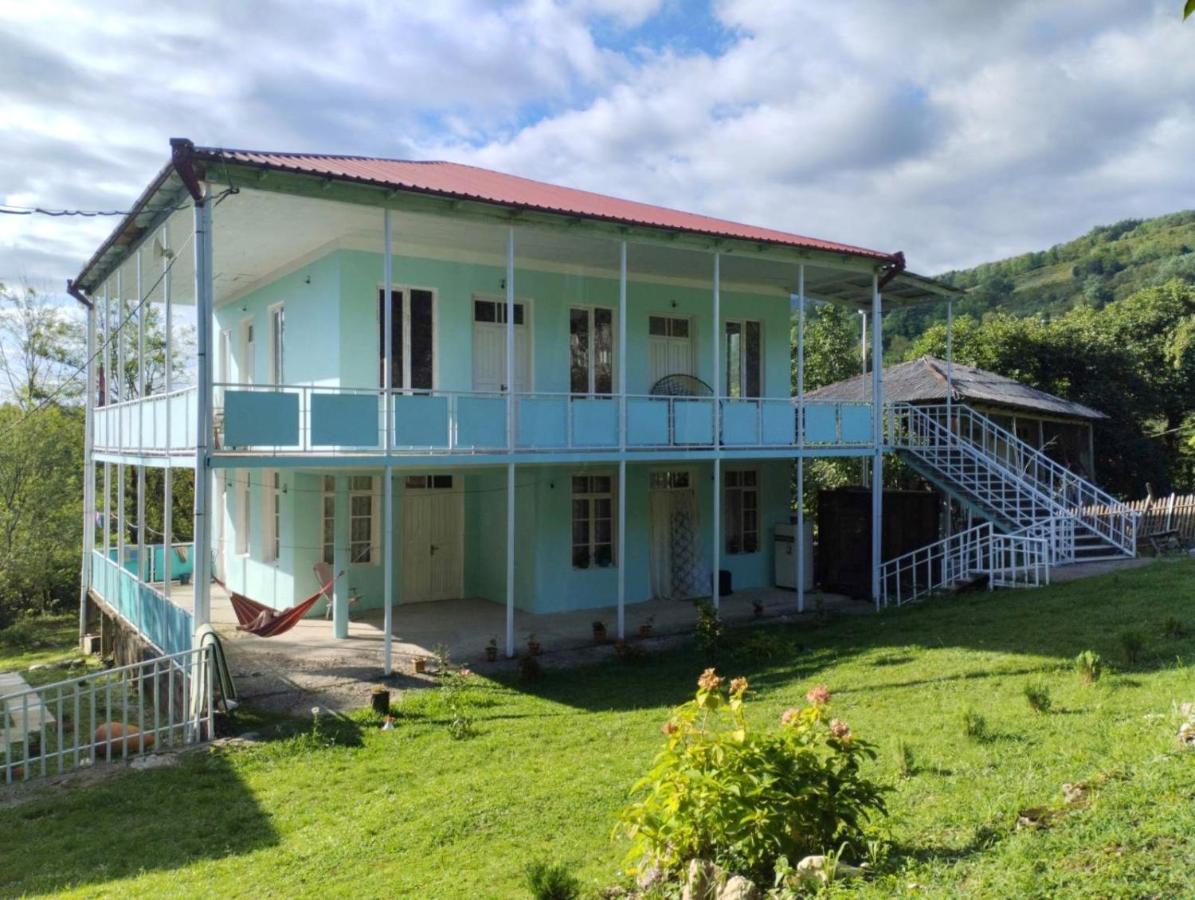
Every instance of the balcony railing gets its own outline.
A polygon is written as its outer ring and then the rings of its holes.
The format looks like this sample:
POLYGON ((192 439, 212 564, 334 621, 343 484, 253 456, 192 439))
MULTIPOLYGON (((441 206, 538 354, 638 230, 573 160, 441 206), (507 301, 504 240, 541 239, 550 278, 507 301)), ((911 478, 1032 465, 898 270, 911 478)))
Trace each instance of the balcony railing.
POLYGON ((98 550, 92 552, 91 587, 107 604, 161 651, 167 654, 178 653, 190 649, 193 621, 191 612, 173 603, 158 585, 151 585, 98 550))
POLYGON ((723 399, 640 395, 586 395, 538 392, 400 391, 302 386, 216 386, 215 452, 277 454, 377 455, 385 446, 385 402, 388 395, 393 409, 393 452, 400 455, 445 454, 534 453, 607 450, 730 449, 869 446, 873 438, 870 403, 810 402, 799 404, 791 398, 723 399))
POLYGON ((192 386, 168 393, 97 407, 94 412, 95 448, 100 451, 132 453, 140 455, 159 455, 178 452, 193 451, 197 443, 196 388, 192 386))

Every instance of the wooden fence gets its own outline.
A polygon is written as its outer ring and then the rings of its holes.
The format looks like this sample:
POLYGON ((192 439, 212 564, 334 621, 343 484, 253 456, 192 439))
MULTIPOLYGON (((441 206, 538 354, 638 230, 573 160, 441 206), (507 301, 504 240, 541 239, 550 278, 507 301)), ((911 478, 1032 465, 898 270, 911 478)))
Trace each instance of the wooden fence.
POLYGON ((1127 502, 1127 506, 1140 515, 1137 532, 1138 536, 1138 546, 1143 549, 1149 547, 1149 536, 1161 532, 1177 530, 1184 545, 1195 541, 1195 495, 1178 495, 1173 493, 1167 497, 1158 497, 1148 496, 1143 499, 1127 502))

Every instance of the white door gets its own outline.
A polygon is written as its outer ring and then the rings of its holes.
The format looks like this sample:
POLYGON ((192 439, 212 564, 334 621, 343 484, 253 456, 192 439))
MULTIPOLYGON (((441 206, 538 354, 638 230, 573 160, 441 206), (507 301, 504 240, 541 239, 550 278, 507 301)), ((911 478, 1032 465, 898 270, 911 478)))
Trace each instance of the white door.
MULTIPOLYGON (((506 344, 505 303, 496 300, 474 299, 473 359, 473 387, 475 391, 497 393, 506 390, 506 344)), ((529 344, 529 330, 526 325, 524 303, 515 303, 515 393, 529 392, 531 383, 531 356, 529 344)))
POLYGON ((463 496, 455 487, 458 483, 455 477, 446 475, 408 477, 403 500, 402 593, 400 599, 402 603, 421 602, 458 598, 463 595, 463 496))
POLYGON ((694 358, 692 348, 692 331, 690 319, 682 317, 660 316, 649 316, 649 344, 650 386, 667 375, 678 374, 695 375, 694 358))

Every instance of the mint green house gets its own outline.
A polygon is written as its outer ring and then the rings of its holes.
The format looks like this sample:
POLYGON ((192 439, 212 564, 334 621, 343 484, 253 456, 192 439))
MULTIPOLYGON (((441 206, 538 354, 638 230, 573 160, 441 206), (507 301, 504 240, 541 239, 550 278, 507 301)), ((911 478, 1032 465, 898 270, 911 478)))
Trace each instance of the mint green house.
MULTIPOLYGON (((349 610, 382 609, 388 649, 394 607, 480 597, 507 609, 505 651, 513 653, 515 609, 543 614, 606 607, 621 637, 628 607, 652 599, 720 598, 720 571, 737 590, 776 584, 775 529, 799 517, 794 475, 809 457, 846 456, 872 459, 873 536, 881 524, 883 454, 897 451, 899 418, 876 391, 863 402, 806 401, 803 388, 803 311, 810 302, 846 303, 871 315, 874 348, 881 347, 883 308, 950 294, 947 288, 904 270, 904 257, 576 191, 456 164, 234 151, 174 142, 172 159, 71 286, 89 308, 94 354, 89 395, 88 530, 83 589, 113 607, 163 650, 186 645, 189 630, 209 620, 211 580, 281 611, 310 596, 326 574, 344 572, 330 591, 335 634, 346 634, 349 610), (145 572, 146 547, 173 541, 143 531, 118 500, 127 474, 143 487, 145 467, 194 472, 194 545, 164 556, 166 572, 145 572), (143 304, 161 305, 167 320, 195 323, 197 352, 185 385, 135 385, 126 345, 108 337, 139 325, 143 304), (194 571, 194 602, 183 621, 163 606, 181 559, 194 571), (142 530, 128 539, 130 518, 142 530)), ((872 540, 873 586, 878 603, 886 588, 879 540, 872 540)), ((803 606, 804 578, 797 572, 794 609, 803 606)), ((809 564, 798 540, 797 570, 809 564)))

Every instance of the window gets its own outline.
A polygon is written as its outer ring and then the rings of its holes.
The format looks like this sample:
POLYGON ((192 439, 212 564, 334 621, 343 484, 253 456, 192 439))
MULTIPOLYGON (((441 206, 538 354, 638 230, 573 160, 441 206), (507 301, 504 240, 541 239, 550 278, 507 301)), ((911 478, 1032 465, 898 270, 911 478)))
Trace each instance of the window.
POLYGON ((652 490, 688 490, 691 486, 691 476, 689 470, 667 470, 665 471, 655 471, 651 473, 650 486, 652 490))
POLYGON ((660 316, 649 316, 649 335, 661 337, 688 338, 690 324, 687 318, 660 316))
MULTIPOLYGON (((371 564, 376 562, 378 553, 374 543, 377 530, 376 518, 378 509, 376 479, 370 476, 349 476, 349 563, 354 564, 371 564)), ((322 542, 324 563, 335 564, 335 502, 336 480, 334 476, 324 476, 322 495, 322 542)))
POLYGON ((249 538, 250 522, 250 506, 251 502, 250 481, 247 472, 238 471, 235 477, 235 517, 234 521, 235 537, 235 552, 239 555, 248 555, 250 548, 249 538))
POLYGON ((426 476, 406 476, 405 481, 405 489, 410 490, 423 490, 427 489, 440 490, 451 490, 453 486, 453 475, 428 475, 426 476))
MULTIPOLYGON (((507 306, 506 301, 486 299, 474 299, 474 321, 481 323, 505 324, 507 320, 507 306)), ((515 302, 514 307, 514 325, 524 325, 525 310, 523 303, 515 302)))
MULTIPOLYGON (((434 366, 434 323, 432 291, 424 289, 393 290, 391 296, 392 314, 391 353, 391 388, 409 387, 418 390, 429 390, 433 388, 434 366), (404 363, 409 359, 410 385, 405 384, 404 363)), ((379 385, 383 378, 383 365, 385 360, 384 291, 378 291, 378 311, 379 385)))
POLYGON ((271 364, 271 382, 274 386, 285 384, 284 369, 284 334, 285 326, 284 307, 281 303, 270 308, 270 342, 271 364))
POLYGON ((571 478, 572 500, 572 563, 575 568, 608 567, 614 563, 613 544, 613 516, 612 477, 608 475, 576 475, 571 478))
POLYGON ((265 516, 266 534, 264 540, 265 562, 277 562, 280 557, 281 493, 281 480, 280 473, 276 470, 267 470, 265 480, 265 493, 266 503, 265 516))
POLYGON ((725 550, 727 554, 747 554, 757 552, 759 548, 758 479, 756 470, 730 470, 725 473, 725 508, 724 512, 725 526, 725 550))
POLYGON ((591 308, 575 307, 570 309, 570 391, 575 394, 611 394, 613 390, 613 312, 607 308, 591 308))
POLYGON ((724 363, 726 376, 725 396, 733 398, 755 398, 761 395, 761 327, 759 321, 726 321, 725 326, 725 356, 724 363))

